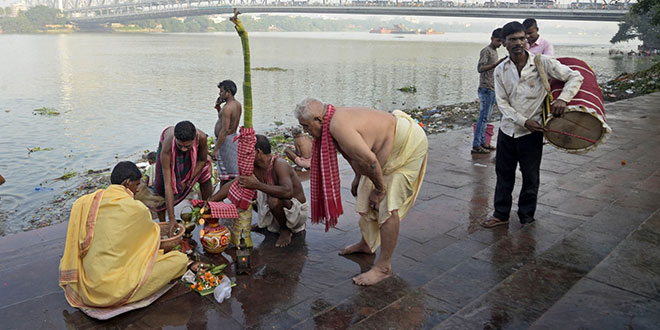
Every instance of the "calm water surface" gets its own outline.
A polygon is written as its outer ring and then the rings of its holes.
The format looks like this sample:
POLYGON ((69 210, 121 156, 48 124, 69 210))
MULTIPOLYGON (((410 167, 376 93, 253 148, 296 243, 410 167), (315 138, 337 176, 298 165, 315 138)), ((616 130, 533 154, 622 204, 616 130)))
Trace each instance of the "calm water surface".
MULTIPOLYGON (((218 91, 215 84, 224 79, 233 79, 239 86, 238 99, 243 100, 240 88, 243 70, 240 40, 234 33, 212 34, 146 34, 0 35, 0 143, 3 147, 0 172, 8 181, 0 189, 0 235, 23 230, 31 213, 74 184, 70 182, 51 181, 69 170, 79 172, 110 167, 119 160, 134 158, 145 149, 156 150, 161 130, 182 120, 190 120, 207 133, 212 133, 216 115, 213 107, 218 91), (33 115, 32 110, 41 107, 56 108, 62 115, 50 117, 33 115), (27 148, 37 147, 54 149, 28 154, 27 148), (41 185, 53 190, 34 190, 41 185)), ((478 81, 476 65, 480 49, 488 43, 488 34, 451 34, 428 36, 375 35, 366 33, 252 33, 250 41, 252 67, 282 67, 286 72, 253 71, 254 126, 259 131, 275 127, 273 121, 281 121, 288 125, 296 123, 291 113, 296 103, 308 95, 334 104, 368 106, 386 110, 400 108, 423 107, 475 100, 478 81), (418 91, 415 95, 403 94, 395 89, 414 84, 418 91)), ((543 36, 555 42, 557 55, 583 58, 593 67, 602 82, 624 71, 634 71, 650 66, 648 61, 628 58, 612 59, 607 56, 609 36, 543 36)), ((507 50, 500 48, 499 53, 503 57, 507 50)))

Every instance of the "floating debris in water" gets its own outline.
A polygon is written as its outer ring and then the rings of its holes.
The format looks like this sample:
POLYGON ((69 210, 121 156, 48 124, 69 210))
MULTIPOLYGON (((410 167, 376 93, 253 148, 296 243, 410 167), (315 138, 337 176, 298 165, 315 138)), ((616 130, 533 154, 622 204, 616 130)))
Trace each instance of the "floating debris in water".
POLYGON ((416 93, 417 91, 417 90, 416 86, 412 85, 408 86, 406 86, 398 89, 396 90, 406 93, 416 93))
POLYGON ((257 67, 252 69, 252 70, 261 71, 268 71, 285 72, 289 70, 283 68, 277 67, 257 67))
POLYGON ((56 111, 58 110, 53 108, 41 107, 43 108, 34 109, 33 112, 34 115, 44 115, 51 116, 60 115, 60 112, 56 111))
POLYGON ((50 147, 42 148, 37 146, 37 147, 30 148, 26 148, 28 149, 28 154, 35 152, 42 151, 50 151, 54 149, 50 147))

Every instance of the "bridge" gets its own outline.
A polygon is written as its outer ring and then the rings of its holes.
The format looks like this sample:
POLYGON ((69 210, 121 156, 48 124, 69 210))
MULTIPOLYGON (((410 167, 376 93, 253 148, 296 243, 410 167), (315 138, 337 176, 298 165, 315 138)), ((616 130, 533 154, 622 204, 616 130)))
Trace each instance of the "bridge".
POLYGON ((296 0, 285 2, 280 1, 269 3, 265 0, 207 0, 33 0, 32 4, 36 3, 55 8, 60 8, 72 23, 80 25, 90 25, 127 22, 139 20, 206 15, 231 14, 236 7, 242 13, 285 13, 308 14, 382 15, 456 17, 499 18, 521 19, 531 17, 538 19, 591 21, 622 21, 628 11, 627 8, 599 4, 593 8, 558 8, 550 2, 546 5, 536 5, 536 3, 525 5, 513 4, 509 7, 490 6, 494 3, 474 4, 467 6, 449 1, 426 1, 422 2, 404 1, 353 1, 330 5, 296 0))

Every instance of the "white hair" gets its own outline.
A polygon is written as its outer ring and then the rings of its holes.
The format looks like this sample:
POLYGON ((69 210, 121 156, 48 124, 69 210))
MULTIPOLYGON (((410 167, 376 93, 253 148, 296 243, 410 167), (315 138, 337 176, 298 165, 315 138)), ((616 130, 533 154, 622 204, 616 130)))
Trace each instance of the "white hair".
POLYGON ((317 104, 321 104, 321 111, 326 108, 326 104, 317 99, 310 97, 306 98, 296 105, 294 113, 295 117, 299 120, 303 119, 307 120, 311 119, 314 115, 315 107, 317 104))

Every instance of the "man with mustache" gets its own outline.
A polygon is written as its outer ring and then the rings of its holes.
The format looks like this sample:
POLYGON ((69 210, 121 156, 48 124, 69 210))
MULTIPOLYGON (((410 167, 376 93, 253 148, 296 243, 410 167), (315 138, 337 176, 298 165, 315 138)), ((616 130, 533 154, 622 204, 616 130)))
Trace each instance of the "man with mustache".
POLYGON ((495 214, 480 224, 487 228, 503 225, 507 225, 512 204, 512 194, 515 181, 515 171, 519 163, 523 180, 518 205, 518 215, 521 223, 526 224, 534 222, 539 184, 540 166, 542 154, 544 126, 539 123, 542 112, 542 105, 546 95, 539 72, 535 64, 535 57, 540 56, 540 62, 548 76, 565 82, 562 92, 552 104, 552 116, 562 116, 568 104, 579 90, 583 79, 580 73, 572 70, 551 57, 531 54, 525 47, 526 29, 521 23, 514 21, 504 25, 502 33, 510 58, 497 66, 494 73, 496 101, 502 116, 497 142, 496 167, 497 179, 494 202, 495 214))

